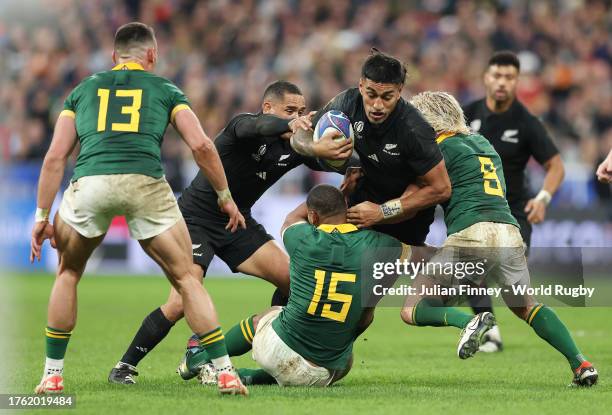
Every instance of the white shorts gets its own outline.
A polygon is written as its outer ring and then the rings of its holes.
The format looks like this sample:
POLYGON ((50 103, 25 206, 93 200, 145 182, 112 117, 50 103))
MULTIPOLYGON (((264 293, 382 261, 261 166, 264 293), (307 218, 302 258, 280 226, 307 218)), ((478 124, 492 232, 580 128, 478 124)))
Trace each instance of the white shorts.
POLYGON ((125 216, 131 237, 138 240, 146 239, 157 236, 177 223, 182 217, 173 193, 164 177, 157 179, 148 176, 137 174, 115 174, 105 175, 85 176, 70 184, 64 193, 59 210, 59 214, 62 220, 86 238, 94 238, 106 233, 114 216, 125 216))
POLYGON ((275 378, 280 386, 327 386, 332 382, 333 374, 325 368, 313 365, 283 342, 272 327, 272 323, 283 309, 278 309, 270 312, 259 321, 252 345, 252 355, 254 360, 268 373, 275 378))
POLYGON ((481 285, 485 279, 496 282, 501 286, 506 286, 529 283, 529 274, 525 252, 525 246, 519 230, 516 226, 510 224, 489 222, 479 222, 449 236, 439 251, 431 258, 430 263, 435 264, 447 264, 452 263, 457 265, 476 264, 477 268, 467 268, 470 272, 456 272, 460 268, 455 268, 455 273, 442 275, 436 272, 428 275, 435 278, 437 282, 447 286, 454 286, 469 281, 474 284, 481 285))

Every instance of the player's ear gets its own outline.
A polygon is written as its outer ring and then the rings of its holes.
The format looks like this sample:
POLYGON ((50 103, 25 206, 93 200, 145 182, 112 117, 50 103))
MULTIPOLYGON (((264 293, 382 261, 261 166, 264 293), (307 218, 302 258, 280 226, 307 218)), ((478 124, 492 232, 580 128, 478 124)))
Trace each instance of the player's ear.
POLYGON ((271 113, 272 111, 272 104, 268 101, 264 101, 262 105, 262 112, 265 114, 271 113))
POLYGON ((117 64, 117 59, 116 52, 117 51, 113 50, 112 55, 112 60, 114 64, 117 64))
POLYGON ((147 51, 147 60, 150 64, 155 65, 157 58, 156 50, 153 48, 148 48, 147 51))

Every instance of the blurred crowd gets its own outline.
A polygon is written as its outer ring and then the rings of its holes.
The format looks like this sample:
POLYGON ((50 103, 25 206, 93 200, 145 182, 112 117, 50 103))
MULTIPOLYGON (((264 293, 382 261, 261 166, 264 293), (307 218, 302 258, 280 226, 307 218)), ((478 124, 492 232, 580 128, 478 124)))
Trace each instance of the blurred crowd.
MULTIPOLYGON (((0 3, 0 159, 5 163, 42 159, 50 141, 53 125, 66 95, 84 76, 110 68, 114 30, 126 22, 138 20, 154 26, 160 50, 158 73, 176 82, 185 91, 209 135, 216 135, 232 115, 242 111, 257 112, 265 84, 282 77, 300 85, 312 110, 320 107, 340 90, 357 85, 361 64, 372 46, 398 57, 407 64, 409 77, 404 93, 405 97, 426 89, 451 91, 462 103, 483 97, 482 74, 489 57, 494 50, 509 49, 518 52, 523 66, 518 95, 524 104, 545 121, 566 162, 568 183, 575 183, 563 200, 576 205, 588 203, 597 196, 610 199, 610 186, 598 187, 592 179, 594 168, 612 146, 612 12, 609 0, 477 1, 429 0, 416 1, 320 0, 5 0, 0 3)), ((168 175, 178 191, 188 180, 189 154, 169 128, 163 150, 168 175)), ((532 166, 536 179, 542 172, 532 166)))

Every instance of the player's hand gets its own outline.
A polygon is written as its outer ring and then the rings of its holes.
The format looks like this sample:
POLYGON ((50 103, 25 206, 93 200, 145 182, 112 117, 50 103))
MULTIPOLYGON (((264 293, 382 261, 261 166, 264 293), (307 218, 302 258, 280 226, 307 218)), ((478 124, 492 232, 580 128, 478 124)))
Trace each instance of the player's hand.
POLYGON ((328 160, 346 160, 351 156, 353 149, 353 145, 350 139, 334 141, 334 139, 343 137, 343 135, 340 131, 333 129, 328 129, 323 135, 318 142, 313 143, 312 147, 317 157, 328 160))
POLYGON ((527 219, 531 224, 537 224, 541 222, 545 219, 547 205, 543 201, 534 199, 528 201, 524 210, 528 214, 527 219))
POLYGON ((612 157, 608 156, 598 167, 596 173, 598 180, 603 183, 612 183, 612 157))
POLYGON ((316 113, 314 110, 307 115, 298 117, 293 119, 289 123, 289 127, 292 130, 281 135, 281 138, 286 139, 290 139, 292 135, 296 133, 300 129, 307 131, 312 128, 312 118, 316 113))
POLYGON ((225 229, 233 233, 239 228, 246 229, 246 225, 245 220, 234 201, 232 200, 228 200, 223 203, 219 204, 221 210, 229 216, 229 220, 227 225, 226 225, 225 229))
POLYGON ((349 167, 346 172, 342 183, 340 189, 344 196, 347 197, 354 192, 359 178, 363 176, 363 172, 361 167, 349 167))
POLYGON ((52 247, 56 249, 56 245, 54 237, 54 229, 52 224, 47 221, 42 221, 40 222, 35 222, 32 232, 31 241, 31 245, 30 262, 33 263, 35 258, 40 262, 41 257, 41 253, 42 247, 44 240, 49 239, 52 247))
POLYGON ((372 202, 367 201, 356 205, 348 209, 347 216, 348 222, 354 224, 359 228, 363 228, 370 227, 380 222, 384 219, 382 211, 379 205, 372 202))

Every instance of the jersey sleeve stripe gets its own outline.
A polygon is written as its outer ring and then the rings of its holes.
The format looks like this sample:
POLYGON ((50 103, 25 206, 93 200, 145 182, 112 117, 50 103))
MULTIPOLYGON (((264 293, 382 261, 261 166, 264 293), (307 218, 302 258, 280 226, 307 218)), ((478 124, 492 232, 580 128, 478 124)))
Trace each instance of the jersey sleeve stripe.
POLYGON ((401 260, 402 262, 411 258, 412 250, 410 246, 402 243, 402 250, 400 258, 400 262, 401 260))
POLYGON ((170 118, 171 122, 174 122, 174 119, 177 113, 182 110, 189 109, 191 108, 188 105, 184 104, 178 104, 172 110, 170 118))
POLYGON ((59 117, 64 116, 71 117, 69 118, 75 119, 75 112, 71 110, 65 109, 60 112, 59 117))

